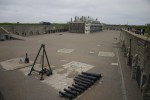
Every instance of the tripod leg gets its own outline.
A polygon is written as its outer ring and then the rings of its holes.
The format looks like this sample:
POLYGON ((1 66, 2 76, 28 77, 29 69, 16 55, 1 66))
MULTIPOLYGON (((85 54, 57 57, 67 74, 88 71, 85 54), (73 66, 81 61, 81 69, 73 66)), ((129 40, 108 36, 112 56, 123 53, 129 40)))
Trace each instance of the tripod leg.
POLYGON ((42 66, 41 75, 41 79, 39 80, 44 80, 43 76, 44 72, 43 68, 44 64, 44 48, 45 46, 43 44, 43 49, 42 62, 42 66))
POLYGON ((30 77, 32 70, 33 72, 33 68, 35 64, 40 52, 42 47, 44 46, 42 44, 39 50, 35 60, 33 64, 29 74, 28 74, 30 77))
POLYGON ((47 62, 48 62, 48 66, 50 70, 50 71, 52 75, 52 72, 49 61, 46 53, 45 48, 44 49, 44 50, 47 62))

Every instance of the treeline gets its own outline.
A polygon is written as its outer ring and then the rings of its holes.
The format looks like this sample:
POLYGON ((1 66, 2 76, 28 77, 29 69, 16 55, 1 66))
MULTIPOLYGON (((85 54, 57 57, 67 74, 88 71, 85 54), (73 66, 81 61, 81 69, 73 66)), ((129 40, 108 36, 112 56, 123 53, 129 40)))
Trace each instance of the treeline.
POLYGON ((48 25, 67 25, 67 23, 51 23, 47 24, 46 22, 40 23, 18 23, 20 22, 16 23, 9 23, 5 22, 7 23, 0 23, 0 25, 41 25, 41 24, 45 25, 43 24, 48 25))

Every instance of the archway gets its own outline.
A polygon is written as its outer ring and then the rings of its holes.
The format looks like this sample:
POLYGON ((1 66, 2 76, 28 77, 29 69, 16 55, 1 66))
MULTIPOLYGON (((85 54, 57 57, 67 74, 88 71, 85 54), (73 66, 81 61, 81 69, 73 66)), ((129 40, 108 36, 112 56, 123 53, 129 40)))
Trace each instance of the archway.
POLYGON ((142 82, 142 86, 146 83, 148 79, 146 75, 143 75, 142 82))

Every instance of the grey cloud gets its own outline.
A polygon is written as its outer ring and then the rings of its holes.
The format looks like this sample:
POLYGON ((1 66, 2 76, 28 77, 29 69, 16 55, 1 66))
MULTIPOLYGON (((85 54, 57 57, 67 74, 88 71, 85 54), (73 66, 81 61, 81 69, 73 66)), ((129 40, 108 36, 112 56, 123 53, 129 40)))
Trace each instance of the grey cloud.
POLYGON ((150 4, 149 0, 54 0, 5 0, 0 0, 0 22, 18 22, 16 21, 23 22, 38 22, 42 21, 59 22, 65 22, 69 21, 71 17, 78 16, 90 16, 96 18, 98 18, 101 22, 113 24, 124 24, 128 21, 129 24, 145 24, 149 22, 150 22, 150 13, 149 8, 150 10, 150 4))

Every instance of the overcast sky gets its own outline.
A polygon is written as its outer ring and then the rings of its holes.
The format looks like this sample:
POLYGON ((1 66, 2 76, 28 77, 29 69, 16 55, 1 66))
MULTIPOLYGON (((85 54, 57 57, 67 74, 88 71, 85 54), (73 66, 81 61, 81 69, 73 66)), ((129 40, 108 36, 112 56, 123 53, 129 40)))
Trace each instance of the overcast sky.
POLYGON ((0 22, 20 22, 31 23, 43 21, 54 22, 59 23, 65 23, 69 21, 71 17, 74 18, 74 16, 89 16, 93 18, 98 18, 99 21, 103 23, 112 24, 136 24, 134 25, 150 23, 150 0, 0 0, 0 22))

